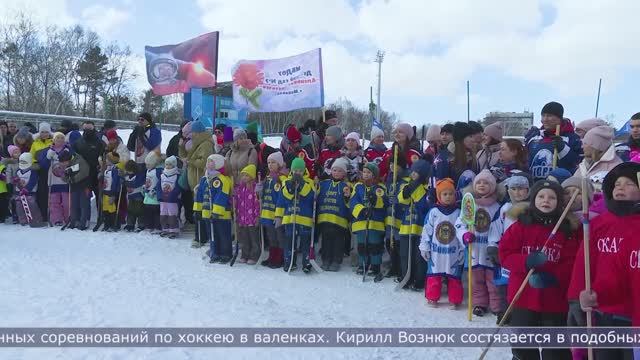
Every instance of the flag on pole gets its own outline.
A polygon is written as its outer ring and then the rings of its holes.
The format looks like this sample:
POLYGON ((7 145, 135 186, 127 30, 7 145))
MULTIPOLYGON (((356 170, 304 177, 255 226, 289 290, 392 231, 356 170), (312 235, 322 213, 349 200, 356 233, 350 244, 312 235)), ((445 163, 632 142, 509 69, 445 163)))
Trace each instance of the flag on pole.
POLYGON ((245 109, 251 112, 281 112, 304 108, 315 108, 324 106, 323 76, 322 72, 321 49, 316 49, 305 53, 285 58, 268 60, 241 60, 232 69, 234 105, 236 109, 245 109))
POLYGON ((192 87, 199 88, 215 87, 217 75, 218 46, 219 32, 211 32, 175 45, 167 45, 154 47, 145 46, 146 69, 147 77, 155 95, 167 95, 175 93, 189 93, 192 87))
POLYGON ((632 120, 629 120, 619 129, 615 131, 615 137, 617 137, 627 135, 630 133, 630 121, 632 120))

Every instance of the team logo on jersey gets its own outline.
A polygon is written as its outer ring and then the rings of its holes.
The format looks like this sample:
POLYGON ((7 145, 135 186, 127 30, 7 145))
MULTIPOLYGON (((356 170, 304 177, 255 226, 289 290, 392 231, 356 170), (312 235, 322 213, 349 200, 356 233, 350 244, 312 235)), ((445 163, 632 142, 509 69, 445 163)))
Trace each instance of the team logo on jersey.
POLYGON ((486 233, 489 229, 491 222, 491 218, 489 214, 485 209, 481 208, 480 208, 476 211, 475 220, 475 229, 480 233, 486 233))
POLYGON ((274 186, 274 191, 280 191, 281 187, 280 183, 276 183, 274 186))
POLYGON ((454 225, 447 221, 443 221, 436 226, 435 233, 436 239, 442 244, 447 245, 454 239, 456 234, 455 230, 454 225))
POLYGON ((376 190, 376 194, 379 198, 380 197, 384 196, 384 190, 381 188, 377 188, 376 190))
POLYGON ((551 169, 552 164, 553 154, 549 149, 541 149, 535 155, 530 167, 532 170, 531 174, 535 178, 546 178, 551 169))
POLYGON ((215 188, 219 188, 221 184, 220 180, 218 179, 217 179, 213 181, 212 186, 215 188))

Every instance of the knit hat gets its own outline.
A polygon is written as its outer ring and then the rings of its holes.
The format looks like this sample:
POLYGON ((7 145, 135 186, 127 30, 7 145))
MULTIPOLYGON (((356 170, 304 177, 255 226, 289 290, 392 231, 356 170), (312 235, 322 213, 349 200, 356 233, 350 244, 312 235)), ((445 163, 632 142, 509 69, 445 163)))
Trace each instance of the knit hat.
POLYGON ((465 188, 470 185, 473 181, 476 175, 472 170, 468 169, 463 171, 461 175, 459 176, 458 181, 456 185, 456 190, 461 190, 465 188))
POLYGON ((112 129, 116 127, 116 124, 114 120, 105 120, 103 124, 103 129, 105 130, 112 129))
POLYGON ((302 138, 302 135, 298 129, 293 125, 290 125, 286 131, 286 136, 288 140, 292 143, 300 142, 302 138))
POLYGON ((60 128, 63 128, 67 130, 68 131, 72 128, 73 124, 71 120, 67 119, 65 119, 60 122, 60 128))
POLYGON ((224 128, 223 133, 223 139, 224 143, 229 143, 233 142, 233 128, 229 126, 228 126, 224 128))
POLYGON ((378 178, 379 174, 379 168, 375 163, 371 162, 367 162, 364 166, 364 168, 370 170, 368 171, 372 172, 374 178, 378 178))
POLYGON ((395 132, 403 134, 408 138, 406 139, 412 139, 414 134, 413 129, 411 125, 407 123, 398 123, 395 128, 395 132))
POLYGON ((109 141, 112 140, 117 139, 118 136, 116 130, 114 129, 109 129, 105 134, 105 135, 109 141))
POLYGON ((542 108, 541 115, 547 114, 556 116, 557 117, 561 119, 563 118, 564 113, 564 109, 562 105, 560 103, 556 102, 549 102, 542 108))
POLYGON ((440 141, 441 126, 434 124, 430 126, 429 127, 426 134, 426 139, 428 142, 439 141, 440 141))
POLYGON ((441 127, 440 134, 445 133, 453 133, 454 127, 454 125, 450 123, 447 123, 441 127))
POLYGON ((324 115, 325 121, 327 121, 331 119, 337 118, 337 114, 336 111, 332 110, 325 110, 325 117, 324 115))
POLYGON ((20 155, 19 160, 19 166, 18 164, 19 169, 23 170, 27 170, 28 169, 32 166, 33 162, 33 158, 30 152, 25 152, 20 155))
POLYGON ((346 172, 347 172, 348 166, 349 166, 349 162, 344 158, 340 157, 341 158, 336 158, 333 162, 331 166, 331 169, 335 168, 339 168, 346 172))
POLYGON ((142 112, 138 117, 138 118, 142 118, 149 122, 149 123, 153 123, 152 116, 151 114, 147 112, 142 112))
POLYGON ((502 122, 498 121, 484 128, 484 134, 499 142, 502 141, 503 135, 503 131, 502 122))
POLYGON ((39 125, 39 132, 44 132, 49 133, 53 132, 51 130, 51 126, 49 123, 45 122, 41 122, 39 125))
MULTIPOLYGON (((563 189, 565 189, 571 187, 575 187, 582 190, 582 182, 583 178, 579 175, 575 175, 565 180, 561 185, 563 189)), ((587 196, 590 203, 593 199, 593 187, 591 181, 586 181, 587 187, 586 185, 587 196)))
POLYGON ((136 173, 138 166, 137 168, 137 164, 134 160, 130 160, 125 163, 125 171, 129 173, 136 173))
POLYGON ((247 135, 244 129, 240 128, 238 128, 234 130, 233 135, 233 140, 235 143, 235 141, 247 139, 247 135))
POLYGON ((483 133, 484 130, 481 124, 475 121, 469 121, 468 124, 470 127, 471 131, 471 135, 480 134, 478 133, 483 133))
POLYGON ((61 138, 66 141, 66 137, 64 133, 60 132, 55 132, 52 137, 52 140, 55 142, 57 138, 61 138))
POLYGON ((107 158, 109 162, 113 164, 117 164, 119 161, 119 155, 117 152, 113 151, 114 152, 108 152, 107 154, 107 158))
POLYGON ((462 142, 466 137, 471 135, 473 134, 473 130, 471 128, 469 124, 462 122, 456 122, 453 126, 453 141, 456 142, 462 142))
MULTIPOLYGON (((69 161, 72 159, 72 155, 70 150, 66 148, 62 150, 58 156, 58 160, 61 162, 64 162, 69 161)), ((135 165, 135 162, 134 163, 135 165)))
POLYGON ((552 180, 556 179, 555 180, 558 184, 562 184, 565 180, 572 176, 572 174, 567 170, 563 168, 557 167, 554 169, 548 174, 547 179, 552 180), (549 179, 549 177, 553 177, 554 179, 549 179))
POLYGON ((552 218, 560 215, 561 212, 564 208, 563 193, 564 193, 563 189, 560 184, 554 181, 544 180, 538 180, 533 186, 530 191, 530 208, 534 214, 538 214, 540 216, 552 218), (535 207, 535 200, 538 193, 544 189, 549 189, 555 192, 557 199, 557 205, 555 210, 550 214, 542 215, 540 211, 535 207))
POLYGON ((68 133, 68 141, 70 145, 72 145, 82 137, 81 133, 77 130, 73 130, 68 133))
POLYGON ((419 178, 420 182, 424 182, 429 177, 431 170, 430 164, 426 161, 422 159, 421 159, 414 162, 413 163, 411 167, 411 172, 416 172, 419 176, 419 178))
POLYGON ((506 180, 506 184, 508 188, 525 188, 529 189, 531 186, 531 178, 528 174, 524 173, 518 173, 514 175, 513 175, 506 180))
POLYGON ((619 216, 623 216, 632 213, 638 213, 640 204, 636 201, 620 200, 613 200, 613 191, 615 186, 615 182, 621 177, 626 177, 630 179, 638 186, 637 172, 640 172, 640 164, 632 162, 624 162, 614 167, 605 177, 602 188, 607 208, 611 212, 619 216))
POLYGON ((584 145, 587 145, 595 149, 603 152, 607 150, 612 144, 614 136, 614 129, 605 125, 597 126, 588 131, 585 135, 582 141, 584 145))
POLYGON ((436 182, 436 188, 437 202, 442 203, 441 197, 441 193, 446 190, 451 190, 455 192, 455 186, 453 180, 450 178, 445 178, 436 182))
POLYGON ((206 131, 206 128, 203 122, 199 121, 193 121, 191 127, 191 132, 194 133, 202 133, 206 131))
POLYGON ((337 140, 339 140, 342 138, 343 134, 342 130, 339 126, 335 125, 327 128, 325 132, 325 136, 331 136, 337 140))
POLYGON ((280 151, 276 151, 268 156, 267 161, 271 161, 270 160, 274 161, 279 164, 280 167, 283 168, 285 167, 284 159, 282 154, 280 151))
POLYGON ((496 189, 496 179, 491 172, 487 169, 484 169, 478 173, 475 177, 473 181, 473 185, 475 188, 475 186, 480 180, 484 180, 488 182, 490 187, 490 192, 488 193, 492 194, 495 193, 496 189))
POLYGON ((250 178, 254 180, 256 179, 256 175, 257 169, 255 165, 254 164, 250 164, 246 166, 241 170, 241 174, 245 174, 249 176, 250 178))
POLYGON ((305 164, 304 160, 298 157, 297 157, 292 161, 291 166, 291 171, 304 171, 306 167, 305 164))
POLYGON ((17 146, 13 145, 9 145, 7 149, 8 152, 10 156, 16 151, 20 152, 20 148, 17 146))
POLYGON ((207 157, 207 163, 213 162, 214 164, 215 170, 219 170, 223 168, 225 163, 225 159, 222 155, 218 154, 213 154, 207 157))
POLYGON ((258 134, 254 132, 246 132, 247 139, 249 139, 253 145, 259 144, 258 143, 258 134))
POLYGON ((370 139, 372 140, 379 136, 380 136, 384 137, 384 133, 383 130, 377 127, 373 126, 371 130, 371 137, 370 139))
POLYGON ((603 126, 608 124, 604 120, 597 118, 592 118, 590 119, 584 120, 576 124, 575 128, 576 130, 580 129, 584 131, 585 133, 594 128, 598 126, 603 126))
POLYGON ((174 168, 178 167, 177 166, 177 162, 178 162, 176 157, 172 155, 173 156, 169 156, 171 157, 166 158, 164 163, 166 168, 167 167, 170 165, 174 168))
POLYGON ((190 138, 191 137, 192 129, 193 122, 189 121, 191 122, 187 122, 182 128, 182 136, 186 138, 190 138))
POLYGON ((359 143, 360 141, 360 137, 358 133, 356 132, 352 132, 348 134, 345 139, 348 140, 348 139, 352 139, 359 143))
POLYGON ((149 152, 147 156, 145 158, 145 165, 148 167, 156 167, 160 161, 160 158, 158 154, 154 151, 150 152, 149 152))

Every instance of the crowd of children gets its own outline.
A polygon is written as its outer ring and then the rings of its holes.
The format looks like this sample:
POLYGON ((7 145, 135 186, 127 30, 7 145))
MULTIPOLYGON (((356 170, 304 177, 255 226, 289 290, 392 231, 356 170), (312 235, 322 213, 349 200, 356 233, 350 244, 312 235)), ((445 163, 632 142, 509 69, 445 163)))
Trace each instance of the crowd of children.
MULTIPOLYGON (((584 325, 585 309, 594 311, 597 326, 624 326, 640 324, 640 290, 622 285, 638 278, 638 240, 631 232, 640 219, 640 164, 619 161, 610 168, 584 180, 579 169, 574 175, 560 168, 550 170, 548 177, 536 180, 527 171, 525 147, 516 140, 490 138, 492 153, 484 153, 486 167, 479 169, 474 158, 459 162, 469 167, 456 169, 457 155, 466 156, 476 133, 469 126, 442 127, 441 143, 426 150, 408 124, 397 124, 392 148, 385 147, 383 131, 373 128, 369 146, 363 151, 358 133, 352 132, 345 136, 336 125, 326 127, 321 149, 304 149, 303 136, 293 125, 286 130, 286 144, 266 157, 264 170, 249 162, 231 176, 223 154, 211 153, 197 174, 195 188, 189 189, 182 159, 150 150, 142 163, 121 160, 119 153, 111 150, 103 155, 100 172, 99 221, 105 231, 119 231, 121 206, 127 206, 125 231, 148 231, 170 239, 178 237, 182 226, 179 212, 183 190, 192 191, 196 235, 192 247, 208 246, 209 263, 262 265, 287 272, 296 271, 300 258, 302 271, 309 274, 314 268, 332 272, 339 271, 347 255, 356 274, 381 282, 386 275, 407 289, 424 292, 428 305, 438 307, 446 284, 450 309, 457 309, 464 299, 463 271, 471 271, 471 301, 476 317, 492 312, 500 323, 510 302, 515 301, 513 311, 504 320, 515 326, 549 326, 584 325), (591 276, 595 290, 584 292, 583 228, 578 218, 590 223, 591 276), (471 193, 475 204, 474 222, 465 221, 460 208, 463 194, 471 193), (441 161, 450 149, 450 169, 442 169, 441 161), (517 299, 515 294, 526 278, 529 284, 517 299), (315 267, 316 247, 319 251, 321 266, 315 267), (459 146, 457 151, 450 145, 451 138, 459 146), (560 221, 559 231, 552 234, 552 229, 560 221), (582 191, 588 207, 583 209, 582 191)), ((49 149, 38 154, 48 170, 50 219, 44 219, 36 203, 39 169, 31 153, 12 145, 0 166, 0 216, 14 216, 14 223, 38 225, 48 220, 54 225, 86 230, 90 220, 89 164, 65 143, 65 138, 55 134, 49 149)), ((538 349, 513 349, 515 358, 526 359, 538 357, 538 349)), ((568 349, 543 349, 543 355, 565 359, 568 349)), ((586 132, 586 143, 593 144, 591 137, 607 133, 598 127, 586 132)), ((627 357, 627 351, 599 350, 604 356, 627 357)), ((585 157, 584 173, 596 160, 591 153, 585 157)), ((247 139, 242 130, 236 130, 233 138, 247 139)), ((599 143, 596 148, 604 154, 609 147, 599 143)))

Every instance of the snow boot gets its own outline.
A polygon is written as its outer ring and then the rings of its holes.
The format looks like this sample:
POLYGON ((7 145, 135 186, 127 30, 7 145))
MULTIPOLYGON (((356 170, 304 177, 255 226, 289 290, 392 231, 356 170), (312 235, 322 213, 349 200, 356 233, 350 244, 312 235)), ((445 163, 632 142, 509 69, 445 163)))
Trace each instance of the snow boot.
POLYGON ((480 306, 475 306, 473 310, 473 314, 479 317, 483 317, 487 311, 487 308, 480 306))
POLYGON ((132 225, 126 225, 124 228, 125 231, 130 232, 134 231, 134 226, 132 225))
POLYGON ((321 268, 325 271, 329 271, 330 267, 331 267, 331 263, 325 262, 323 262, 321 266, 321 268))
POLYGON ((191 244, 192 249, 193 248, 197 248, 196 249, 201 247, 203 245, 196 239, 194 239, 191 244))
POLYGON ((172 239, 176 239, 178 235, 178 234, 174 232, 170 232, 169 234, 168 232, 167 238, 172 239))
POLYGON ((460 304, 455 304, 451 303, 450 305, 449 303, 449 309, 452 310, 458 310, 460 306, 460 304))
POLYGON ((145 230, 145 228, 143 227, 139 227, 134 231, 137 233, 139 233, 145 230))
POLYGON ((428 300, 427 303, 428 306, 432 308, 437 308, 438 306, 438 302, 433 300, 428 300))
POLYGON ((304 273, 310 273, 312 269, 312 265, 311 264, 307 262, 305 265, 304 263, 302 269, 304 273))
POLYGON ((338 272, 340 269, 340 264, 338 263, 331 263, 328 268, 328 271, 333 272, 338 272))
POLYGON ((359 265, 356 270, 356 274, 358 275, 362 275, 364 273, 364 269, 362 265, 359 265))
POLYGON ((220 264, 228 264, 231 259, 231 257, 227 256, 221 256, 217 262, 220 264))

